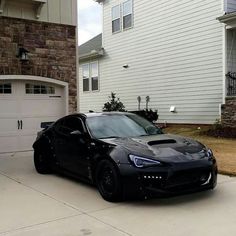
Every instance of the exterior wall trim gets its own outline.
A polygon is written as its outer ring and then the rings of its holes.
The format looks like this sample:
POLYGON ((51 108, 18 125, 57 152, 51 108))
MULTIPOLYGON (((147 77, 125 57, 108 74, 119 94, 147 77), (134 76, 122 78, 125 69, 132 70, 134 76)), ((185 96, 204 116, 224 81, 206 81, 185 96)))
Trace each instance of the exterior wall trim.
POLYGON ((223 104, 225 104, 226 94, 227 90, 226 92, 226 75, 228 71, 227 70, 228 67, 227 63, 228 65, 227 58, 227 30, 225 26, 226 25, 223 25, 223 29, 222 30, 223 32, 222 43, 223 41, 222 46, 223 64, 223 89, 222 87, 223 91, 223 104))
POLYGON ((22 80, 39 81, 44 82, 51 83, 64 87, 64 91, 66 107, 66 115, 70 114, 69 113, 69 97, 68 84, 69 83, 65 82, 50 78, 37 76, 23 75, 0 75, 0 81, 3 80, 22 80))

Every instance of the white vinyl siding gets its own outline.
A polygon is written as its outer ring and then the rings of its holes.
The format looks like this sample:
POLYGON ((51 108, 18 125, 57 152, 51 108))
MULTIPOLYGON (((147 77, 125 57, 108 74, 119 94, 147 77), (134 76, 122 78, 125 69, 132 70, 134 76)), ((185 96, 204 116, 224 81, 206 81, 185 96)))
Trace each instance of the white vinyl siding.
POLYGON ((161 0, 157 1, 141 0, 134 0, 133 5, 135 17, 135 27, 120 34, 112 34, 111 29, 110 13, 111 7, 120 1, 112 0, 104 2, 103 17, 103 46, 106 52, 106 56, 100 60, 100 93, 94 94, 80 94, 80 108, 82 113, 90 110, 101 111, 104 103, 108 100, 111 91, 115 92, 124 104, 127 110, 138 110, 137 96, 142 96, 141 108, 145 108, 145 97, 150 96, 149 108, 158 109, 160 122, 183 123, 214 123, 219 117, 219 106, 223 101, 223 26, 215 19, 222 14, 222 0, 191 0, 161 0), (176 106, 176 113, 169 112, 170 106, 176 106), (126 69, 122 66, 126 64, 130 66, 126 69))
POLYGON ((236 0, 224 0, 225 2, 225 12, 228 13, 235 12, 236 10, 236 0))
POLYGON ((9 1, 6 1, 5 8, 4 6, 3 16, 13 17, 25 19, 36 20, 47 22, 64 24, 71 25, 76 25, 77 23, 77 15, 76 11, 77 7, 77 0, 47 0, 47 3, 44 4, 41 11, 40 18, 36 19, 36 3, 30 0, 26 1, 13 0, 9 1))

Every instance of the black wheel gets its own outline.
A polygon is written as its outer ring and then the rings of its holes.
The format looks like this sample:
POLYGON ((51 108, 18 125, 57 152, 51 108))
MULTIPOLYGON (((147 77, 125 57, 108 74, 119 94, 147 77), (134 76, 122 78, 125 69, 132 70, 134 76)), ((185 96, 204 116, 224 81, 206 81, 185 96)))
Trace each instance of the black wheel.
POLYGON ((49 158, 49 156, 44 153, 42 152, 44 151, 40 151, 36 149, 34 151, 34 163, 36 171, 41 174, 50 174, 52 172, 50 163, 49 158))
POLYGON ((96 184, 99 191, 102 197, 106 200, 112 202, 117 202, 122 200, 122 186, 120 176, 118 171, 114 164, 111 161, 107 160, 103 160, 98 163, 96 170, 95 177, 96 184))

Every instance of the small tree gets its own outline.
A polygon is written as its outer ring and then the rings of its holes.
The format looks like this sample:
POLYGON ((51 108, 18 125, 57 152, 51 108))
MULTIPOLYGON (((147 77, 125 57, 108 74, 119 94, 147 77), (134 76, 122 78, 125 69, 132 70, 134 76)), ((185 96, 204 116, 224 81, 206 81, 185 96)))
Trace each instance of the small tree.
POLYGON ((109 97, 109 101, 104 104, 103 111, 107 112, 114 111, 118 111, 123 112, 125 111, 125 107, 122 102, 121 102, 119 98, 116 98, 116 93, 112 92, 111 91, 111 95, 109 97))

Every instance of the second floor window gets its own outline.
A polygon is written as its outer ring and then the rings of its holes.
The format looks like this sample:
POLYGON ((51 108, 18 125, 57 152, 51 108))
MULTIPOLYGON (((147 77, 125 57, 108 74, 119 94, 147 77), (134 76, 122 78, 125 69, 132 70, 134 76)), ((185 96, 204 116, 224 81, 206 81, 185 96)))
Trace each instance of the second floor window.
POLYGON ((112 33, 120 32, 122 30, 128 29, 132 27, 133 25, 133 0, 127 0, 122 3, 122 4, 112 7, 112 33))
POLYGON ((112 33, 113 33, 117 32, 121 30, 121 25, 120 10, 120 5, 116 5, 118 6, 114 6, 112 9, 112 33))
POLYGON ((129 0, 123 3, 123 29, 131 28, 132 26, 132 17, 133 19, 132 14, 133 16, 132 12, 133 14, 132 0, 129 0))
POLYGON ((82 65, 83 83, 83 90, 84 92, 93 91, 97 91, 99 88, 99 79, 98 66, 98 62, 96 61, 94 62, 93 62, 85 64, 82 65))

